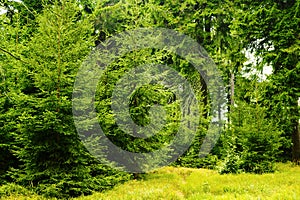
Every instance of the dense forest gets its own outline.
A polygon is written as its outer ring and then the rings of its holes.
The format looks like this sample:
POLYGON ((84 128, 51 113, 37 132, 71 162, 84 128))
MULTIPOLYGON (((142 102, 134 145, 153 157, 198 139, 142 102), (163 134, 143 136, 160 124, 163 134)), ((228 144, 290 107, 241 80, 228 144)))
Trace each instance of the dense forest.
POLYGON ((230 1, 210 0, 98 0, 24 0, 20 1, 0 0, 0 185, 14 183, 48 197, 69 198, 109 189, 116 185, 139 177, 155 168, 166 165, 194 168, 207 168, 217 170, 220 174, 235 173, 271 173, 276 170, 275 163, 288 161, 300 165, 300 61, 300 0, 238 0, 230 1), (104 135, 95 135, 93 131, 97 123, 104 135), (109 145, 119 146, 120 152, 109 145), (149 73, 156 81, 149 81, 149 73))

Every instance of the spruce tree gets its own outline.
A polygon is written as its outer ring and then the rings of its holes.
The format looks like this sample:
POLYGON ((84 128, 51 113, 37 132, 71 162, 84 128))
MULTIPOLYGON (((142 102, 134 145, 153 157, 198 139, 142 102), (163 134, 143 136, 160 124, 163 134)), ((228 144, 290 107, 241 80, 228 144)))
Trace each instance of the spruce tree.
MULTIPOLYGON (((32 186, 40 193, 50 196, 65 197, 91 193, 92 190, 99 190, 107 187, 104 176, 114 173, 109 169, 99 164, 88 152, 84 147, 79 138, 74 125, 72 111, 72 94, 76 73, 82 62, 91 50, 93 46, 93 25, 89 16, 82 16, 77 1, 56 1, 51 5, 46 5, 41 14, 37 18, 38 29, 27 43, 26 60, 20 67, 19 93, 14 108, 20 113, 17 119, 17 142, 23 145, 14 153, 22 163, 19 169, 12 173, 16 182, 26 186, 32 186), (93 177, 99 176, 99 179, 93 177)), ((110 180, 109 185, 113 185, 114 180, 110 180)))

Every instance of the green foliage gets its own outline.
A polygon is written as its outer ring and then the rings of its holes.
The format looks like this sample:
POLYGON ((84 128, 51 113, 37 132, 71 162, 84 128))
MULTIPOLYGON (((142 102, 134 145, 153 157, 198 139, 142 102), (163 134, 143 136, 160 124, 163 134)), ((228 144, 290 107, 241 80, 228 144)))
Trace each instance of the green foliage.
MULTIPOLYGON (((1 74, 1 104, 4 104, 4 109, 1 113, 0 117, 4 119, 5 126, 1 126, 1 138, 5 138, 4 144, 0 146, 6 154, 1 154, 1 160, 8 159, 14 163, 7 163, 1 167, 1 173, 5 174, 5 178, 26 187, 33 187, 34 191, 49 197, 53 196, 63 198, 85 194, 90 194, 94 190, 100 191, 111 187, 119 182, 127 180, 130 176, 99 165, 80 142, 72 118, 72 98, 73 86, 77 70, 80 66, 82 61, 90 51, 93 44, 93 29, 88 16, 81 18, 78 4, 74 1, 57 1, 50 5, 46 5, 42 12, 37 18, 38 29, 29 40, 21 40, 25 46, 20 50, 27 58, 23 62, 20 57, 13 56, 8 53, 3 62, 6 77, 1 74), (8 64, 11 57, 15 58, 12 63, 17 65, 12 66, 8 64)), ((13 36, 14 29, 8 29, 12 32, 4 36, 9 37, 13 36)), ((15 40, 7 38, 13 45, 15 40)), ((7 45, 8 51, 13 49, 7 45)))
POLYGON ((10 183, 0 186, 0 198, 3 197, 5 197, 13 195, 21 195, 28 196, 32 194, 33 194, 33 192, 19 185, 13 183, 10 183))
MULTIPOLYGON (((179 102, 171 91, 158 84, 148 84, 135 91, 130 101, 129 112, 132 119, 139 127, 144 127, 156 119, 153 105, 161 105, 166 112, 166 126, 154 136, 146 139, 133 137, 122 131, 116 122, 111 107, 111 99, 115 85, 122 76, 134 67, 149 63, 171 66, 190 82, 199 102, 200 123, 193 142, 189 149, 172 165, 178 166, 215 168, 216 164, 221 173, 235 173, 248 172, 259 173, 274 172, 274 160, 285 160, 290 158, 292 143, 294 160, 299 160, 300 146, 297 142, 300 137, 299 128, 299 109, 297 102, 299 95, 299 13, 300 1, 251 1, 241 0, 232 2, 228 1, 184 0, 179 3, 172 0, 159 1, 115 0, 95 1, 91 0, 35 1, 24 0, 19 2, 5 0, 0 2, 0 6, 9 10, 0 17, 0 184, 10 183, 0 187, 0 196, 6 196, 12 193, 28 195, 33 191, 48 197, 68 198, 105 190, 130 179, 131 175, 117 171, 98 163, 89 153, 80 141, 74 125, 72 113, 72 94, 76 73, 86 55, 98 44, 115 34, 140 27, 161 27, 174 29, 195 39, 208 50, 223 73, 224 82, 235 87, 235 93, 228 93, 228 104, 232 98, 236 101, 236 107, 227 107, 230 112, 229 121, 219 144, 213 153, 204 158, 199 158, 199 151, 210 121, 209 110, 209 97, 206 84, 189 62, 167 51, 152 49, 145 49, 122 56, 107 68, 98 85, 95 102, 98 120, 109 139, 123 149, 133 152, 150 152, 158 149, 170 142, 178 130, 180 119, 179 102), (255 80, 249 84, 249 80, 240 78, 245 60, 244 49, 250 49, 262 58, 262 62, 252 68, 262 69, 265 64, 272 65, 274 73, 264 82, 260 83, 255 80), (258 84, 263 87, 258 90, 254 84, 258 84), (232 75, 236 77, 230 82, 232 75), (9 184, 13 182, 22 185, 9 184)), ((155 197, 146 194, 145 198, 203 198, 202 194, 190 194, 198 190, 208 195, 213 190, 212 183, 204 182, 194 188, 197 177, 191 176, 182 190, 169 196, 158 191, 155 197)), ((239 188, 219 187, 226 193, 242 193, 239 188)), ((153 158, 154 163, 166 158, 153 158)), ((230 92, 230 86, 223 89, 230 92)), ((189 176, 190 171, 182 177, 189 176)))
POLYGON ((66 169, 69 165, 86 162, 82 155, 80 148, 82 148, 77 137, 72 121, 71 108, 71 102, 72 84, 75 74, 76 69, 87 52, 91 41, 87 36, 91 30, 87 20, 75 22, 76 18, 77 9, 74 3, 68 2, 62 2, 61 6, 57 3, 52 7, 47 7, 38 19, 39 26, 38 31, 33 37, 28 45, 30 49, 28 56, 30 60, 30 65, 23 66, 24 81, 31 81, 27 84, 22 84, 23 87, 20 96, 16 105, 18 109, 22 113, 18 119, 20 122, 18 140, 25 146, 18 152, 18 156, 24 164, 24 169, 27 175, 20 179, 24 178, 34 182, 34 186, 39 180, 50 176, 52 170, 56 171, 61 168, 66 169), (48 172, 43 174, 44 169, 48 172), (72 60, 75 56, 77 60, 72 60))
POLYGON ((279 148, 280 148, 283 138, 281 137, 281 133, 274 123, 270 122, 265 116, 265 110, 257 105, 255 106, 239 103, 233 110, 231 114, 231 122, 229 127, 223 135, 221 139, 223 144, 222 147, 222 161, 218 166, 220 173, 231 173, 250 172, 262 174, 263 173, 274 172, 274 166, 276 159, 280 152, 279 148))
POLYGON ((293 158, 295 162, 300 161, 300 133, 298 128, 300 115, 297 103, 299 96, 299 46, 299 30, 300 15, 299 14, 300 0, 290 1, 246 1, 242 0, 235 3, 237 8, 236 16, 236 20, 232 27, 239 36, 244 39, 246 47, 252 50, 262 58, 262 62, 256 67, 260 70, 267 64, 273 67, 273 72, 269 79, 270 83, 264 92, 264 100, 263 105, 268 108, 268 118, 278 123, 279 128, 283 131, 286 138, 292 140, 293 146, 289 145, 283 148, 284 152, 281 158, 285 160, 293 158))
POLYGON ((118 172, 108 168, 104 168, 104 167, 98 164, 99 165, 92 165, 79 168, 78 166, 70 171, 65 172, 61 171, 57 174, 53 175, 47 179, 41 181, 34 189, 35 192, 42 195, 46 197, 54 197, 62 199, 84 195, 89 195, 96 191, 102 191, 110 189, 114 186, 122 183, 131 179, 131 176, 127 174, 118 172))
POLYGON ((191 153, 190 154, 191 149, 191 147, 189 150, 174 163, 171 165, 178 166, 193 168, 198 168, 215 169, 219 161, 218 156, 216 155, 208 154, 206 157, 202 158, 199 155, 199 148, 195 149, 198 151, 191 153))
POLYGON ((15 154, 16 148, 19 144, 16 140, 16 133, 18 121, 17 118, 21 113, 14 107, 17 100, 19 91, 18 88, 19 79, 20 63, 24 62, 23 58, 20 54, 24 53, 25 50, 24 39, 27 33, 27 27, 25 26, 21 30, 18 20, 21 16, 14 16, 15 22, 11 24, 8 24, 8 19, 5 15, 1 15, 0 26, 1 27, 0 32, 1 37, 0 42, 0 105, 0 161, 0 175, 1 179, 11 181, 6 173, 11 167, 17 167, 20 163, 15 154))
MULTIPOLYGON (((111 98, 115 84, 120 77, 134 67, 148 63, 166 64, 174 68, 192 84, 198 99, 202 104, 198 106, 201 113, 199 129, 195 134, 195 141, 189 151, 184 156, 189 155, 189 161, 197 165, 199 151, 206 129, 208 122, 205 118, 205 113, 207 113, 207 99, 205 99, 206 86, 200 76, 190 64, 178 56, 174 55, 169 52, 152 49, 147 49, 128 54, 114 62, 105 73, 105 78, 101 79, 99 83, 96 99, 98 118, 103 130, 113 143, 126 150, 133 152, 150 152, 161 147, 171 141, 174 135, 178 130, 178 109, 177 102, 173 100, 166 105, 166 101, 173 95, 169 91, 164 89, 157 85, 149 85, 142 88, 135 93, 130 106, 130 115, 136 124, 143 126, 148 125, 150 118, 149 109, 154 104, 162 104, 167 112, 167 123, 163 130, 154 136, 146 139, 136 138, 124 133, 117 125, 114 119, 114 115, 111 110, 111 98)), ((200 29, 194 29, 195 22, 189 22, 188 27, 185 27, 188 20, 189 16, 194 15, 187 12, 194 9, 196 2, 184 3, 186 5, 181 5, 170 1, 162 2, 140 2, 131 0, 108 5, 99 3, 96 13, 96 28, 100 33, 99 40, 104 40, 111 35, 126 30, 130 30, 139 27, 156 27, 173 28, 196 38, 195 31, 200 29), (185 7, 186 11, 180 12, 181 7, 185 7), (171 12, 164 12, 169 9, 171 12)))
MULTIPOLYGON (((103 131, 113 143, 125 150, 132 152, 147 153, 161 148, 170 143, 179 130, 180 118, 179 100, 177 100, 173 92, 159 84, 148 84, 139 88, 132 94, 129 105, 129 111, 130 117, 135 123, 141 127, 145 127, 154 120, 158 120, 162 117, 166 120, 164 126, 159 131, 155 126, 150 130, 156 133, 154 136, 146 138, 136 138, 130 135, 120 128, 114 118, 115 116, 111 109, 112 101, 111 99, 117 82, 124 74, 129 72, 132 68, 146 64, 151 61, 151 63, 164 64, 167 62, 163 59, 167 56, 171 57, 167 61, 179 71, 180 71, 182 76, 187 78, 195 91, 199 100, 202 98, 201 91, 198 87, 200 78, 199 73, 194 70, 188 70, 190 66, 181 59, 170 53, 165 51, 149 49, 145 49, 138 52, 133 52, 128 54, 117 60, 107 68, 99 82, 96 97, 96 108, 98 115, 98 119, 103 131), (162 106, 165 112, 165 116, 154 116, 150 113, 153 112, 152 107, 156 105, 162 106), (177 62, 175 66, 173 62, 177 62)), ((201 116, 202 123, 199 129, 203 129, 195 134, 198 140, 203 136, 204 127, 203 127, 205 119, 201 116)), ((163 159, 169 158, 160 157, 151 161, 158 164, 163 159)), ((117 116, 125 121, 129 116, 117 116)), ((134 78, 129 78, 131 84, 135 84, 134 78)), ((198 109, 204 110, 204 105, 200 104, 198 109)), ((170 149, 168 156, 172 156, 173 149, 170 149)), ((196 148, 192 154, 198 154, 196 148)), ((147 166, 143 166, 143 170, 147 170, 147 166)), ((128 89, 128 86, 122 89, 128 89)), ((156 126, 158 123, 154 122, 156 126)), ((138 132, 133 134, 140 134, 138 132)))

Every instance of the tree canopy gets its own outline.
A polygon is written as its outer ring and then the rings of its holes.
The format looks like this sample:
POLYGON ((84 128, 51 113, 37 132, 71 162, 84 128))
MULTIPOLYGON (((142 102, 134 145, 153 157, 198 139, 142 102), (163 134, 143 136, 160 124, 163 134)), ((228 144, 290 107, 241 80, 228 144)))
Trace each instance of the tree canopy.
MULTIPOLYGON (((127 78, 128 83, 122 86, 124 91, 137 82, 133 68, 147 64, 169 66, 187 80, 195 95, 199 117, 193 141, 187 150, 170 165, 178 166, 215 168, 221 173, 236 173, 245 172, 260 173, 275 172, 274 163, 280 161, 291 161, 300 164, 300 130, 299 126, 300 70, 299 56, 300 32, 299 0, 254 1, 242 0, 229 1, 183 0, 179 1, 165 0, 112 0, 96 1, 92 0, 18 1, 0 1, 0 7, 4 12, 0 16, 0 172, 1 184, 12 182, 31 188, 43 195, 66 198, 108 189, 120 182, 135 178, 137 174, 127 173, 96 158, 81 141, 75 125, 72 107, 75 83, 78 70, 99 47, 109 50, 110 46, 106 42, 115 35, 140 28, 161 28, 174 30, 195 40, 207 51, 202 57, 208 57, 215 63, 225 84, 219 95, 226 95, 223 107, 216 108, 218 117, 227 112, 226 119, 219 139, 209 155, 203 158, 199 154, 210 126, 216 118, 212 112, 212 97, 205 78, 207 70, 201 75, 188 60, 167 49, 147 48, 128 52, 115 59, 104 71, 97 84, 94 99, 90 100, 94 105, 96 114, 95 119, 111 142, 127 152, 142 153, 152 152, 165 146, 174 138, 182 122, 182 109, 179 99, 171 89, 153 82, 145 84, 132 93, 128 105, 128 114, 121 115, 119 120, 131 119, 140 129, 133 130, 134 134, 129 136, 118 124, 113 109, 113 98, 120 79, 127 78), (150 124, 153 131, 160 128, 157 134, 148 138, 134 137, 150 124), (272 73, 264 79, 260 78, 266 65, 272 67, 272 73), (253 53, 257 63, 251 63, 247 57, 248 52, 253 53), (165 123, 163 127, 160 126, 160 113, 164 113, 165 123), (164 112, 154 110, 163 106, 164 112)), ((167 159, 177 147, 171 146, 165 149, 170 154, 153 159, 153 164, 167 159)), ((88 123, 82 128, 88 132, 89 128, 88 123)), ((137 160, 129 160, 134 164, 137 160)), ((187 139, 183 136, 182 143, 187 139)))

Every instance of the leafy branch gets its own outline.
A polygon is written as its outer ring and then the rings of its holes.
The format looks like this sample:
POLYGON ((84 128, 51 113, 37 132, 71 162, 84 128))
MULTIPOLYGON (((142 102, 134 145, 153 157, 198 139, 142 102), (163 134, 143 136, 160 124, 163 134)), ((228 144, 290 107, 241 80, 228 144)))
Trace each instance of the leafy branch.
POLYGON ((9 55, 17 60, 18 60, 24 63, 28 64, 29 63, 25 61, 18 56, 17 56, 10 52, 0 47, 0 50, 9 55))

